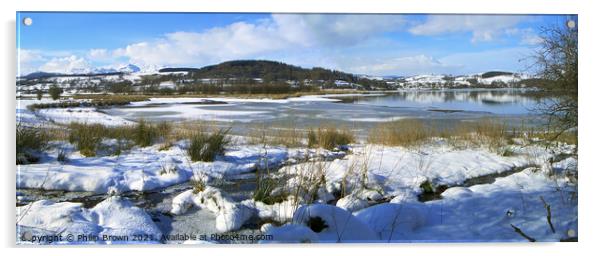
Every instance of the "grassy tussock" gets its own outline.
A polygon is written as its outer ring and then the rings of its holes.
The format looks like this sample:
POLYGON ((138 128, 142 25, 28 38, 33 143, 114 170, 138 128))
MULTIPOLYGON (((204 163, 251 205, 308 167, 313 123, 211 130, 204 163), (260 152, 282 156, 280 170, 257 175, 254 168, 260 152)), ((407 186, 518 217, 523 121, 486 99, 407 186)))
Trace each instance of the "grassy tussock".
POLYGON ((282 193, 280 194, 274 195, 275 189, 282 185, 277 179, 268 177, 264 175, 258 175, 257 184, 252 197, 253 201, 262 202, 266 204, 271 205, 281 202, 285 200, 287 195, 282 193))
POLYGON ((318 148, 319 147, 326 149, 332 149, 342 145, 347 145, 354 142, 355 140, 354 134, 349 130, 345 129, 338 129, 333 126, 327 126, 314 129, 309 129, 307 132, 307 143, 308 147, 318 148))
POLYGON ((49 135, 43 129, 36 127, 28 127, 24 126, 20 123, 17 123, 16 128, 16 164, 25 164, 33 162, 37 162, 37 157, 31 153, 34 153, 42 150, 46 147, 49 140, 49 135))
POLYGON ((223 154, 227 145, 231 142, 229 136, 228 138, 229 129, 221 129, 211 133, 198 132, 194 134, 190 137, 190 144, 187 150, 187 152, 192 161, 202 161, 209 162, 214 161, 216 156, 223 154))
POLYGON ((112 139, 116 139, 118 143, 117 147, 114 151, 115 154, 120 154, 122 150, 127 149, 134 145, 144 147, 149 146, 158 141, 167 139, 170 135, 172 127, 169 123, 163 122, 156 124, 151 124, 143 120, 139 120, 137 124, 130 126, 109 127, 99 124, 93 124, 71 123, 68 127, 70 131, 68 138, 69 142, 75 145, 82 155, 87 156, 95 156, 101 145, 103 138, 112 139))

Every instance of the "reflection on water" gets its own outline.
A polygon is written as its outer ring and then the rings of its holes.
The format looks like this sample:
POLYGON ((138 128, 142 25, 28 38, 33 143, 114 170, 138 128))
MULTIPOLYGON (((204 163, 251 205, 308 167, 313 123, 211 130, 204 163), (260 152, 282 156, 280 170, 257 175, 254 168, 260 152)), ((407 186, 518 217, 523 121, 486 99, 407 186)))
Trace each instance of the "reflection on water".
POLYGON ((356 98, 352 103, 381 106, 394 107, 421 108, 431 110, 469 111, 474 112, 486 112, 503 115, 521 115, 532 114, 532 111, 542 99, 535 96, 532 90, 522 89, 456 89, 452 90, 424 90, 402 91, 398 93, 384 96, 356 98))

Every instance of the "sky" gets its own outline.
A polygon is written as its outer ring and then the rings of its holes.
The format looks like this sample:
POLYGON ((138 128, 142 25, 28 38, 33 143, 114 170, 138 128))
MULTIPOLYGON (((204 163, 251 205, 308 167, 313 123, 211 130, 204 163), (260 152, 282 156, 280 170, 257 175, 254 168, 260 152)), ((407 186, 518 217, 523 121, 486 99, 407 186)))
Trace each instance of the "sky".
POLYGON ((403 76, 423 74, 471 74, 495 70, 517 72, 528 72, 529 57, 541 41, 538 33, 542 27, 564 24, 568 17, 564 15, 478 15, 338 14, 162 13, 105 13, 17 12, 17 44, 18 76, 38 71, 69 73, 97 68, 117 68, 131 63, 145 69, 164 67, 200 67, 237 59, 258 59, 279 61, 304 67, 324 67, 352 73, 380 76, 389 75, 403 76), (33 22, 28 27, 21 21, 28 17, 33 22))

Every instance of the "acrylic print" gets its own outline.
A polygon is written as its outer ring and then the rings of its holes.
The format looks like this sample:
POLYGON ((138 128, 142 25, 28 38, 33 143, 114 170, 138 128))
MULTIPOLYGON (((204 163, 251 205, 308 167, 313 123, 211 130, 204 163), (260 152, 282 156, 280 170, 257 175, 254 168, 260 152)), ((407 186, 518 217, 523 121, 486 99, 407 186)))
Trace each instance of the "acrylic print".
POLYGON ((578 178, 577 105, 578 19, 577 15, 280 14, 258 13, 137 13, 17 12, 16 147, 16 235, 18 244, 150 244, 263 243, 560 242, 578 241, 578 178))

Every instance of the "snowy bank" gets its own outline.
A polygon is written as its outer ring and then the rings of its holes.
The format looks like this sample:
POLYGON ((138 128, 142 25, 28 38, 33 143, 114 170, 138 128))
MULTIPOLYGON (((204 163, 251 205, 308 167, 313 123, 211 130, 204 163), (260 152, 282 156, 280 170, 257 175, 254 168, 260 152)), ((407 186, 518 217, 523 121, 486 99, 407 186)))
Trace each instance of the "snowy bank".
POLYGON ((60 243, 76 244, 89 243, 158 243, 161 238, 161 233, 147 213, 143 210, 132 205, 128 200, 117 197, 109 197, 91 209, 83 208, 81 204, 67 202, 57 203, 47 200, 36 201, 24 206, 18 207, 16 216, 17 224, 18 243, 31 243, 35 244, 60 243), (60 240, 55 239, 57 235, 61 236, 60 240))
MULTIPOLYGON (((165 187, 188 181, 193 175, 202 174, 212 178, 223 178, 244 173, 252 172, 259 168, 278 166, 289 158, 289 155, 300 157, 302 155, 295 150, 288 150, 282 147, 265 148, 255 145, 232 146, 227 148, 224 156, 219 156, 214 162, 190 162, 185 149, 184 143, 179 143, 167 150, 159 150, 159 145, 142 148, 136 147, 118 156, 85 157, 77 152, 68 152, 67 159, 64 163, 57 161, 56 155, 52 155, 38 163, 18 166, 16 188, 23 188, 74 191, 88 191, 100 193, 105 193, 111 190, 119 192, 132 191, 147 191, 165 187)), ((74 148, 70 145, 66 145, 61 148, 74 148)))

